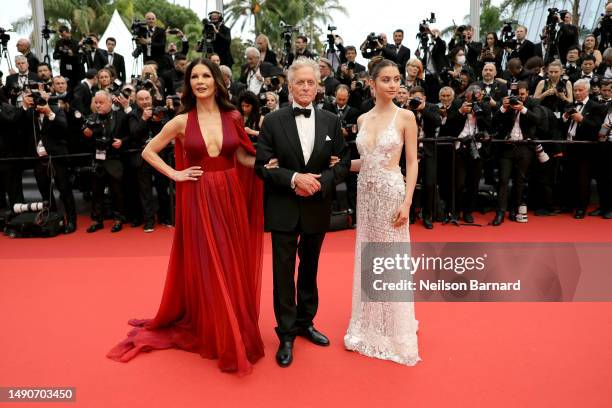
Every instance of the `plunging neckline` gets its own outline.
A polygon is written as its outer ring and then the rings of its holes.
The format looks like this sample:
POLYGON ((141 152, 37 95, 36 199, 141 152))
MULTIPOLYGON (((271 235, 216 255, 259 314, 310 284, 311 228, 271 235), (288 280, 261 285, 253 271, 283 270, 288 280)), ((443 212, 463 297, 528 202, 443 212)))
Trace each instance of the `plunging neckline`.
POLYGON ((207 156, 212 159, 220 157, 223 151, 225 139, 224 134, 224 128, 222 112, 220 110, 221 128, 221 145, 219 149, 219 153, 215 156, 212 156, 209 154, 208 147, 199 123, 199 119, 197 109, 195 109, 194 112, 197 127, 199 135, 205 150, 207 156))
MULTIPOLYGON (((397 129, 395 125, 395 121, 398 113, 401 108, 398 107, 390 123, 385 127, 377 132, 374 137, 374 146, 370 145, 367 140, 368 138, 367 134, 368 134, 369 128, 365 127, 366 123, 363 124, 362 128, 362 132, 366 133, 365 138, 367 142, 363 144, 368 148, 369 151, 374 151, 377 147, 379 138, 381 133, 386 133, 392 128, 393 131, 397 132, 397 129)), ((367 120, 369 113, 363 118, 367 120)))

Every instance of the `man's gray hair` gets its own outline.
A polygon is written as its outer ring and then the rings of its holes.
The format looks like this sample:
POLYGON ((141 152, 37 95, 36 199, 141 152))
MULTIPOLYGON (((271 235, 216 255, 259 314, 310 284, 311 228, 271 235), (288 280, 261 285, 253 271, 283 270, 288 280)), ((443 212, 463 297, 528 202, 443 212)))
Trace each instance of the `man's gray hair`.
POLYGON ((16 63, 23 60, 27 61, 27 58, 23 55, 18 55, 14 57, 15 63, 16 63))
POLYGON ((252 55, 256 55, 254 56, 260 57, 261 55, 258 49, 254 47, 247 47, 245 51, 245 55, 247 56, 252 55))
POLYGON ((574 83, 574 88, 577 86, 584 86, 588 92, 590 89, 590 80, 586 79, 587 78, 583 78, 578 80, 574 83))
POLYGON ((320 81, 320 71, 318 63, 312 59, 304 57, 299 57, 301 58, 296 59, 288 69, 287 78, 288 83, 292 83, 292 81, 296 71, 303 68, 307 68, 307 67, 312 69, 315 76, 315 79, 317 83, 320 81))
POLYGON ((612 47, 608 47, 604 52, 603 54, 603 58, 604 60, 609 57, 612 56, 612 47))
POLYGON ((103 95, 108 99, 112 101, 112 96, 108 91, 104 90, 99 90, 95 93, 95 96, 102 95, 103 95))
POLYGON ((231 79, 232 75, 232 71, 228 66, 224 65, 220 65, 220 70, 222 73, 223 74, 229 76, 231 79))

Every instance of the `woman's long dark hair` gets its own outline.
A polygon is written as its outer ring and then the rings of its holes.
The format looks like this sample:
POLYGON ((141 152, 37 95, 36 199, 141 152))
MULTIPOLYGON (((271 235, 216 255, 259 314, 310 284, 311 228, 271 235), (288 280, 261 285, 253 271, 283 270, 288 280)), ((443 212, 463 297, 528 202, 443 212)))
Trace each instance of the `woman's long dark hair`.
POLYGON ((215 84, 216 91, 215 96, 215 100, 218 106, 221 111, 229 111, 236 110, 236 108, 230 101, 229 94, 224 82, 222 74, 218 65, 205 58, 196 58, 190 62, 186 69, 184 79, 183 94, 181 98, 182 105, 182 109, 180 113, 185 113, 190 111, 196 107, 197 100, 191 86, 190 79, 193 68, 197 65, 203 65, 209 68, 212 74, 215 84))
POLYGON ((259 130, 260 112, 260 105, 258 97, 253 92, 249 91, 244 91, 240 96, 238 100, 238 109, 241 114, 244 115, 242 108, 242 103, 244 102, 252 106, 251 113, 245 121, 245 126, 250 127, 255 130, 259 130))

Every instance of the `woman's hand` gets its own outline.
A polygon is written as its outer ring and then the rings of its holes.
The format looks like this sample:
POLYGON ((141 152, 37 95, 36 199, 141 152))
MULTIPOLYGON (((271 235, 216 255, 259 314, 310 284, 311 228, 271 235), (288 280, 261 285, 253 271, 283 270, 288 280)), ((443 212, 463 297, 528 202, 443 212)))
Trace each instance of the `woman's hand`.
POLYGON ((396 211, 393 220, 394 227, 396 228, 400 227, 404 225, 408 222, 409 217, 410 203, 405 202, 400 205, 400 206, 396 211))
POLYGON ((193 181, 197 181, 198 179, 203 173, 200 166, 193 166, 186 169, 179 171, 175 171, 173 174, 172 179, 176 182, 193 181))

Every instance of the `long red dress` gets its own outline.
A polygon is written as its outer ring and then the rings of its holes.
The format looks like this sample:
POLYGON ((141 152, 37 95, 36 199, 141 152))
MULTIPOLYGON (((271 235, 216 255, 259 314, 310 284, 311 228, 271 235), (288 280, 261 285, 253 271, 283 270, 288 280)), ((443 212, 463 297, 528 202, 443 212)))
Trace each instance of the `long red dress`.
POLYGON ((199 353, 204 358, 217 359, 220 370, 248 374, 252 369, 252 365, 265 354, 258 325, 262 260, 263 217, 262 200, 262 185, 252 170, 241 166, 234 157, 239 145, 252 154, 256 153, 244 130, 241 115, 236 111, 222 112, 223 141, 220 155, 209 157, 198 123, 197 113, 194 108, 188 115, 184 141, 175 141, 176 166, 179 170, 198 165, 202 167, 204 173, 198 180, 176 183, 176 226, 161 304, 155 319, 132 320, 128 323, 135 326, 126 339, 113 348, 106 356, 116 361, 127 362, 139 353, 156 349, 177 348, 199 353))

